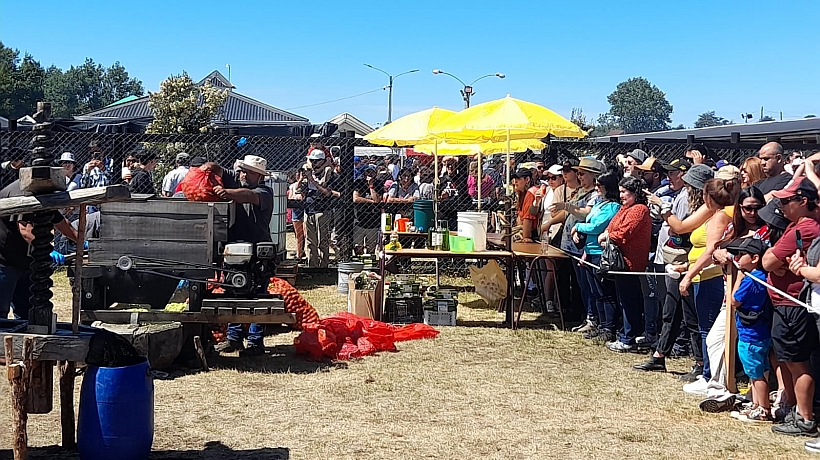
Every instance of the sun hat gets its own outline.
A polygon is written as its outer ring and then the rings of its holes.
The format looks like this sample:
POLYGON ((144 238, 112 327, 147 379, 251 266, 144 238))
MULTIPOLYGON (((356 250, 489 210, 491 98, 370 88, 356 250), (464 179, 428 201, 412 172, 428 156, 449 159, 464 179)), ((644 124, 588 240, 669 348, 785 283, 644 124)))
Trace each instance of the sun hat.
POLYGON ((76 163, 76 161, 72 152, 63 152, 60 157, 58 161, 58 163, 68 162, 72 163, 76 163))
POLYGON ((817 189, 811 181, 807 178, 803 178, 802 180, 796 180, 788 187, 782 190, 772 192, 772 196, 779 199, 789 198, 793 196, 799 196, 808 198, 810 200, 816 200, 818 197, 818 193, 817 189))
POLYGON ((683 181, 696 189, 702 189, 708 180, 714 178, 714 173, 711 168, 703 164, 695 164, 683 177, 683 181))
POLYGON ((589 157, 585 157, 580 160, 578 167, 578 170, 589 172, 594 174, 599 175, 604 173, 606 169, 604 164, 600 161, 596 159, 589 157))
POLYGON ((268 175, 266 168, 267 162, 264 158, 254 155, 246 155, 243 160, 237 161, 237 165, 238 169, 243 170, 248 172, 252 172, 260 174, 264 176, 268 175))

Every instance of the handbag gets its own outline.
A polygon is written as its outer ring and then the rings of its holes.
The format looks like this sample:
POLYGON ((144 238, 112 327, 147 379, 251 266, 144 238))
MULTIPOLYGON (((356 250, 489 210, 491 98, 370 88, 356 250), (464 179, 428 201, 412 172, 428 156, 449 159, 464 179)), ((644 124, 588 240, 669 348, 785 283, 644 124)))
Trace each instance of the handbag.
POLYGON ((615 243, 611 242, 608 236, 607 237, 602 253, 599 265, 599 274, 605 277, 609 275, 610 272, 617 271, 628 271, 628 267, 620 249, 615 243))

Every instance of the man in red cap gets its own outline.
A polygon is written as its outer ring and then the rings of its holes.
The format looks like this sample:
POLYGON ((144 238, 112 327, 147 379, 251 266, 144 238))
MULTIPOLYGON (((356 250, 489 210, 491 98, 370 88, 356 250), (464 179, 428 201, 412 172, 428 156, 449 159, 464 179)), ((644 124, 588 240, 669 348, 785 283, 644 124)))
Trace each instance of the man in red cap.
MULTIPOLYGON (((793 416, 775 412, 775 421, 783 422, 772 427, 772 432, 796 436, 817 436, 817 425, 813 415, 814 382, 809 363, 811 353, 818 345, 818 331, 814 319, 809 311, 789 298, 769 288, 774 311, 772 323, 772 346, 777 363, 776 369, 784 384, 781 408, 796 405, 797 411, 793 416)), ((814 213, 819 192, 809 179, 803 178, 785 189, 771 192, 774 198, 779 199, 784 216, 791 222, 775 245, 764 254, 762 262, 764 270, 769 272, 769 284, 797 299, 803 286, 803 278, 788 270, 788 259, 799 249, 808 248, 813 240, 820 235, 820 224, 815 220, 814 213)))

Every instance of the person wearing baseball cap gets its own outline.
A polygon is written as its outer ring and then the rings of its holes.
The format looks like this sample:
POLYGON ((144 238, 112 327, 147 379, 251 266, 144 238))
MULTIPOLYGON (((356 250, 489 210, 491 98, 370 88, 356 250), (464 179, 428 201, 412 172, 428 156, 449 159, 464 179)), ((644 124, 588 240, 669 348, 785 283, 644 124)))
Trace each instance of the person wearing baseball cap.
POLYGON ((188 153, 184 152, 181 152, 176 155, 175 162, 176 167, 165 175, 162 182, 161 192, 163 196, 169 197, 173 196, 177 187, 188 173, 191 159, 188 153))
POLYGON ((632 176, 640 178, 640 171, 636 171, 636 167, 644 163, 648 157, 648 154, 644 151, 640 149, 635 149, 625 155, 623 164, 624 166, 624 176, 632 176))
MULTIPOLYGON (((774 433, 802 436, 817 436, 817 425, 813 415, 813 381, 809 360, 818 343, 817 329, 814 318, 809 311, 788 297, 770 289, 769 293, 774 309, 772 328, 772 346, 775 357, 781 367, 785 394, 795 396, 797 409, 796 415, 771 428, 774 433)), ((763 269, 769 272, 769 284, 797 299, 803 286, 803 266, 797 261, 803 257, 804 252, 820 234, 820 224, 815 220, 814 213, 818 191, 808 178, 797 179, 787 188, 772 192, 773 197, 779 200, 783 214, 791 222, 780 239, 763 256, 763 269)))
POLYGON ((662 183, 666 176, 666 170, 667 170, 662 161, 654 157, 649 157, 641 164, 635 166, 637 177, 641 179, 646 184, 646 188, 653 193, 661 187, 662 183))

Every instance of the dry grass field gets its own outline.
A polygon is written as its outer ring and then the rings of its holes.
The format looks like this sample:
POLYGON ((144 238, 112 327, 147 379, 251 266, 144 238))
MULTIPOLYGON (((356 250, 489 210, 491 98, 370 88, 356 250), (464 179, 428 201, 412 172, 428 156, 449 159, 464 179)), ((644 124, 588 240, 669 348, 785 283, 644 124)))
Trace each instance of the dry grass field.
MULTIPOLYGON (((743 424, 724 414, 702 414, 697 408, 698 397, 684 394, 674 375, 637 373, 630 368, 644 356, 611 353, 571 333, 557 331, 526 313, 524 321, 532 326, 514 332, 497 326, 503 317, 479 301, 474 294, 464 293, 459 311, 460 326, 445 328, 437 339, 400 343, 398 353, 385 353, 349 363, 309 363, 293 355, 293 332, 267 338, 268 355, 257 358, 224 357, 214 361, 211 373, 174 373, 170 379, 155 381, 155 435, 153 459, 463 459, 474 458, 497 459, 790 459, 811 458, 802 446, 803 440, 773 435, 767 426, 743 424)), ((59 440, 59 414, 55 409, 51 414, 30 416, 29 424, 30 458, 49 459, 79 458, 56 447, 59 440)), ((300 290, 323 315, 345 309, 345 298, 335 293, 335 286, 301 285, 300 290)), ((0 395, 0 458, 10 458, 8 384, 1 382, 0 395)), ((65 318, 69 310, 69 291, 64 276, 55 274, 57 312, 65 318)), ((672 361, 673 371, 684 372, 690 363, 685 360, 672 361)))

